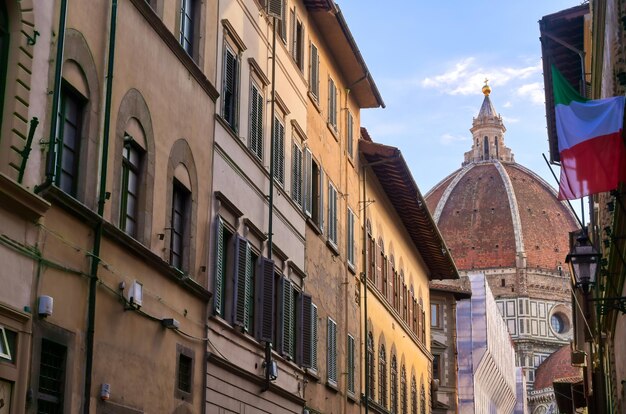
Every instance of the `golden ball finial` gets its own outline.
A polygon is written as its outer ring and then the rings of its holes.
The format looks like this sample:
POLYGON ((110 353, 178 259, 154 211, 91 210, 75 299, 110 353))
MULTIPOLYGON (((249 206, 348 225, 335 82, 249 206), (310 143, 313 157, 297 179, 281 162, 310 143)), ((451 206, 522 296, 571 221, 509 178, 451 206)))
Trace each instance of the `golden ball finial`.
POLYGON ((489 96, 490 92, 491 94, 491 89, 489 85, 488 84, 488 80, 486 77, 485 81, 485 85, 482 87, 482 91, 485 96, 489 96))

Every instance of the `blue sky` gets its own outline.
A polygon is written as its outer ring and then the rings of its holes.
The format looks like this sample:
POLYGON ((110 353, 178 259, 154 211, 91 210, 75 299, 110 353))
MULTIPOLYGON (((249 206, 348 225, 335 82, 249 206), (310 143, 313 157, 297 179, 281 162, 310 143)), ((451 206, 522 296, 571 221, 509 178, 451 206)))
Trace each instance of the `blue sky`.
POLYGON ((397 0, 385 2, 378 0, 337 0, 386 104, 386 109, 368 109, 361 112, 361 124, 366 127, 375 141, 400 148, 423 195, 451 172, 460 167, 464 152, 470 150, 472 117, 476 116, 483 99, 481 89, 487 77, 492 90, 491 99, 496 109, 502 116, 506 127, 505 144, 512 149, 517 162, 533 170, 556 188, 556 184, 542 157, 548 150, 538 21, 545 15, 578 5, 581 1, 549 0, 508 1, 502 0, 438 1, 397 0))

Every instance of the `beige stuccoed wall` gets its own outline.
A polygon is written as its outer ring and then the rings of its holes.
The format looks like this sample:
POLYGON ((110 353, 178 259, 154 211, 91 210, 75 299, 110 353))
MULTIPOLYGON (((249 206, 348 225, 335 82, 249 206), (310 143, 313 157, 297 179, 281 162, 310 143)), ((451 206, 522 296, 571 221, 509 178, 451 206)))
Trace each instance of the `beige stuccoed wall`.
MULTIPOLYGON (((372 331, 375 345, 375 381, 376 386, 375 401, 381 401, 378 392, 378 354, 381 342, 384 337, 387 359, 387 401, 390 408, 390 371, 392 348, 396 354, 398 366, 398 410, 401 406, 400 385, 400 376, 402 362, 406 363, 407 383, 407 395, 408 407, 411 408, 411 376, 415 375, 419 406, 421 383, 425 387, 427 412, 430 406, 430 384, 432 376, 432 356, 430 350, 431 343, 430 312, 430 294, 428 286, 428 269, 425 264, 396 212, 383 191, 377 178, 368 172, 367 177, 367 199, 375 202, 368 203, 367 216, 372 226, 372 235, 377 243, 382 238, 387 258, 393 255, 397 272, 404 270, 405 282, 410 296, 411 286, 413 286, 416 300, 422 300, 425 313, 425 340, 421 343, 418 338, 377 288, 368 284, 368 315, 363 315, 372 331)), ((377 247, 376 253, 380 256, 380 251, 377 247)), ((403 291, 399 287, 400 297, 403 291)))

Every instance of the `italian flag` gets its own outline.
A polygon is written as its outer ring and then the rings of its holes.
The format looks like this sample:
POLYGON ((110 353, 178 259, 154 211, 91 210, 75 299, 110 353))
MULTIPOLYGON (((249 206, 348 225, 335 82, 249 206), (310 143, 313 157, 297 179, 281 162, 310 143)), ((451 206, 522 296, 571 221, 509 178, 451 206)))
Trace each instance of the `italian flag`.
POLYGON ((561 163, 561 176, 558 196, 559 200, 580 198, 589 195, 616 189, 620 181, 626 181, 626 150, 622 136, 625 102, 624 96, 595 100, 589 100, 579 95, 558 70, 552 65, 557 137, 561 163))

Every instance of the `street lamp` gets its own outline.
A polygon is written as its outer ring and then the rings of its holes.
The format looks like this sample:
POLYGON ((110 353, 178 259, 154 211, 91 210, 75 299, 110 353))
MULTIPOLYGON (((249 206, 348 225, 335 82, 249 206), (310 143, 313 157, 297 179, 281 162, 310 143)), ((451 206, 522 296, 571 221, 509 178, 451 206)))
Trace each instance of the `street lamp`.
POLYGON ((590 242, 584 231, 577 239, 575 244, 566 258, 566 263, 569 263, 571 271, 574 276, 576 282, 576 286, 581 288, 584 293, 588 293, 591 285, 595 284, 598 267, 601 255, 590 242))

